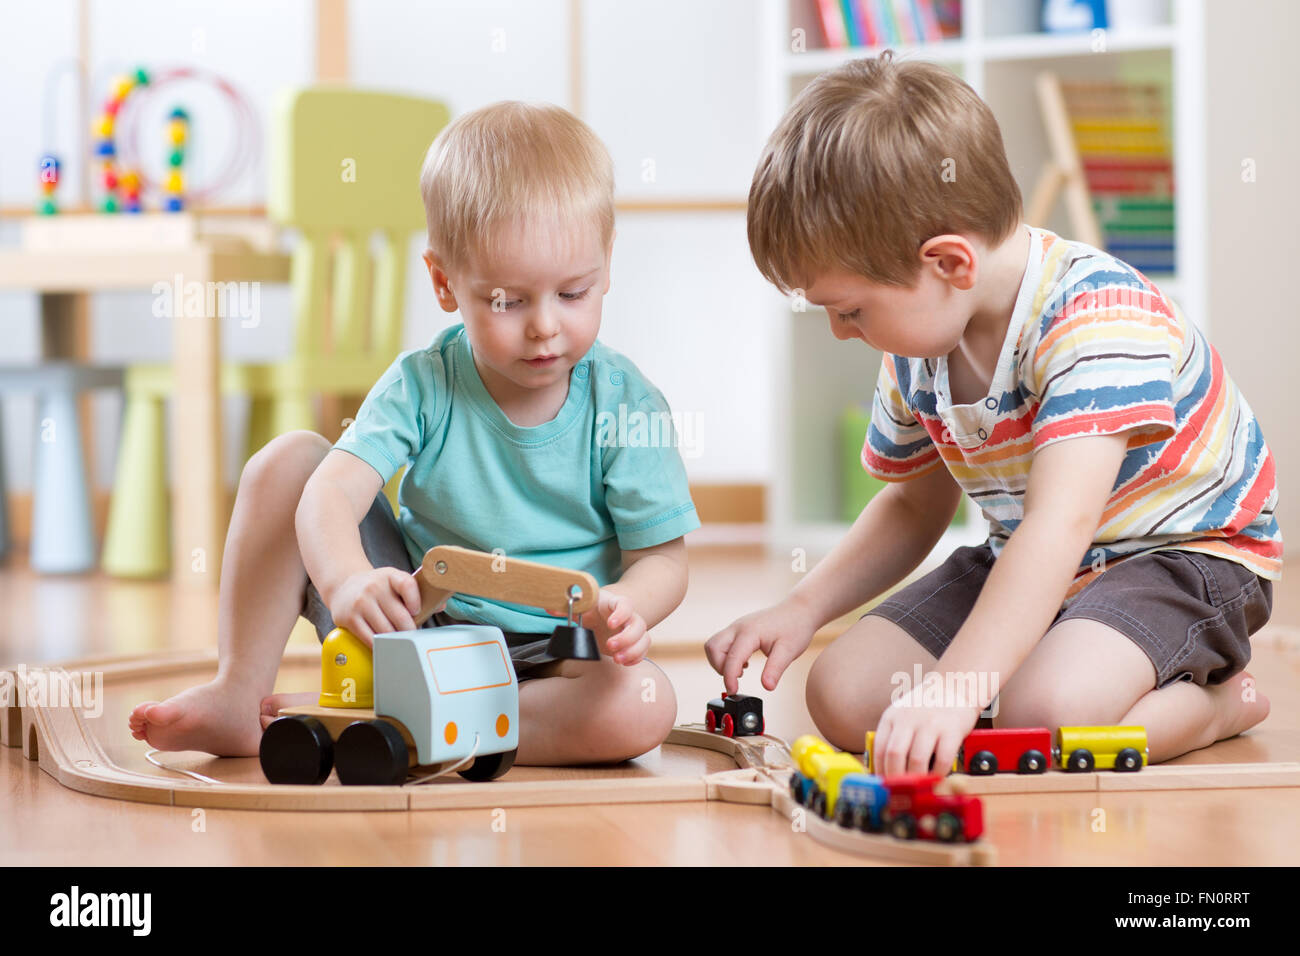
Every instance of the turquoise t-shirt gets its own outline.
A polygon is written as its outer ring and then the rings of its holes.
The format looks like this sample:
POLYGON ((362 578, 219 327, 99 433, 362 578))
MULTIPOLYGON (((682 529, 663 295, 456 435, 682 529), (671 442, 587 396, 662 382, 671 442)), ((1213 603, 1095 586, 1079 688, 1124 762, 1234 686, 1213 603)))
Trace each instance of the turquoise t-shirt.
MULTIPOLYGON (((621 569, 621 551, 647 548, 675 539, 699 526, 666 399, 626 357, 597 341, 570 373, 568 399, 552 421, 529 428, 513 424, 491 397, 478 374, 463 324, 442 331, 428 348, 403 352, 370 390, 357 415, 335 446, 367 462, 386 482, 404 465, 408 466, 399 486, 399 523, 413 567, 418 567, 428 548, 445 543, 590 572, 601 586, 616 581, 621 569)), ((558 619, 529 606, 459 595, 447 602, 451 617, 522 633, 550 633, 558 619)))

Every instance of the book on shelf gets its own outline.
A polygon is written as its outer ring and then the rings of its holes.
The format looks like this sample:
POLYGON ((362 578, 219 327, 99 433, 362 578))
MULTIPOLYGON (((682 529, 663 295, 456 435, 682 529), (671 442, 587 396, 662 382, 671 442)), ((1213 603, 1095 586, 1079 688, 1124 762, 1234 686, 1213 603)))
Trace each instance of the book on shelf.
POLYGON ((1158 85, 1116 82, 1062 83, 1062 90, 1080 160, 1107 251, 1145 273, 1172 273, 1176 263, 1176 237, 1174 211, 1174 176, 1164 92, 1158 85))
POLYGON ((961 37, 961 0, 809 0, 812 9, 805 5, 804 13, 818 22, 825 48, 875 47, 932 42, 961 37))

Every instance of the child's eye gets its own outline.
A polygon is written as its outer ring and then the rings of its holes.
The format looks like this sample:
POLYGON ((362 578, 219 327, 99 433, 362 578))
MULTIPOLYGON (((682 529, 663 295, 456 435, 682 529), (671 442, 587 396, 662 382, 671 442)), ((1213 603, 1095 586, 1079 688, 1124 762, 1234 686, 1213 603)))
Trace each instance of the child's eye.
POLYGON ((861 311, 860 309, 856 309, 848 313, 837 313, 837 318, 842 321, 851 321, 860 317, 861 311))
POLYGON ((486 300, 493 311, 498 312, 505 311, 514 308, 520 304, 520 300, 514 299, 506 299, 499 297, 496 297, 486 300))
POLYGON ((585 298, 590 290, 590 286, 578 292, 569 292, 561 293, 561 298, 570 301, 576 301, 585 298))

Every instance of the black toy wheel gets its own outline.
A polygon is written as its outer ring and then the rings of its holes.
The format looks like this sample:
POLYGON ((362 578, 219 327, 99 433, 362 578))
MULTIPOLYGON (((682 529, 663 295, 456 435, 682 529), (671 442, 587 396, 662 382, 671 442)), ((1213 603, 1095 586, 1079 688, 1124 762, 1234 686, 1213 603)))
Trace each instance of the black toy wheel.
POLYGON ((889 830, 892 835, 899 839, 909 840, 915 838, 916 828, 916 822, 914 818, 909 815, 902 815, 892 819, 889 824, 889 830))
POLYGON ((334 745, 323 723, 315 717, 303 715, 279 717, 264 730, 259 747, 259 758, 262 770, 271 784, 321 785, 329 775, 334 762, 334 745))
POLYGON ((1088 772, 1094 769, 1095 763, 1093 755, 1090 751, 1081 748, 1073 751, 1064 767, 1067 772, 1088 772))
POLYGON ((962 832, 962 825, 960 819, 953 814, 944 812, 938 815, 935 827, 935 835, 938 840, 945 842, 955 842, 960 839, 962 832))
POLYGON ((825 795, 822 791, 817 790, 812 797, 810 810, 811 809, 815 815, 824 819, 826 815, 826 799, 825 795))
POLYGON ((1143 764, 1143 759, 1141 753, 1134 748, 1124 748, 1117 754, 1114 767, 1115 771, 1120 772, 1133 772, 1139 770, 1143 764))
POLYGON ((1018 772, 1022 774, 1040 774, 1045 772, 1047 768, 1047 759, 1040 751, 1031 749, 1020 755, 1018 766, 1018 772))
POLYGON ((335 761, 340 782, 345 785, 375 785, 396 786, 405 782, 409 765, 409 751, 398 729, 387 721, 376 719, 351 723, 340 735, 335 746, 335 761))
POLYGON ((842 798, 837 804, 835 815, 835 822, 842 827, 849 828, 853 827, 854 815, 854 810, 842 798))
POLYGON ((799 775, 796 773, 792 773, 790 779, 790 795, 796 804, 800 804, 800 788, 799 775))
POLYGON ((969 763, 968 772, 973 775, 991 775, 997 772, 998 766, 996 757, 990 752, 985 749, 974 754, 969 763))
POLYGON ((517 750, 511 750, 506 752, 485 755, 477 757, 469 768, 459 771, 459 775, 468 780, 479 782, 496 779, 504 775, 514 764, 517 750))

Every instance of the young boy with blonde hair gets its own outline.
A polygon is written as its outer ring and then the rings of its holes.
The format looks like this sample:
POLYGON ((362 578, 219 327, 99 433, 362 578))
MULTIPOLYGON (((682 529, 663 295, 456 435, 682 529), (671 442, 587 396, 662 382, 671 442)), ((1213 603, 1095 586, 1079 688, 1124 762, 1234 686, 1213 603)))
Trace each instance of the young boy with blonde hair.
POLYGON ((861 463, 886 482, 833 551, 778 605, 743 617, 708 640, 706 652, 730 691, 756 649, 767 654, 762 683, 770 690, 820 626, 890 590, 922 561, 947 527, 964 492, 990 522, 985 545, 957 549, 940 568, 888 596, 819 655, 805 690, 810 715, 831 744, 858 752, 874 727, 876 765, 888 774, 950 767, 962 740, 997 696, 993 726, 1141 725, 1147 728, 1151 761, 1165 760, 1239 733, 1264 719, 1269 707, 1248 673, 1249 636, 1268 620, 1282 556, 1273 461, 1252 411, 1201 331, 1146 276, 1105 252, 1022 223, 1021 201, 992 112, 960 78, 936 65, 896 61, 890 52, 822 74, 802 92, 771 137, 754 176, 748 207, 748 236, 758 268, 774 284, 826 307, 834 336, 884 352, 861 463), (899 682, 921 668, 931 672, 918 687, 899 682))
POLYGON ((676 698, 667 677, 646 658, 651 628, 681 603, 688 582, 683 535, 699 526, 675 443, 628 442, 601 425, 620 412, 669 416, 666 399, 627 358, 596 340, 610 277, 614 221, 612 160, 589 127, 559 107, 506 102, 478 109, 453 121, 430 146, 419 181, 429 224, 425 259, 438 304, 464 321, 438 334, 431 346, 402 353, 369 392, 355 419, 335 445, 306 430, 279 436, 254 455, 243 471, 229 531, 219 606, 220 663, 216 679, 163 702, 139 704, 129 717, 133 735, 162 750, 201 750, 223 755, 256 755, 262 729, 282 705, 317 695, 270 695, 288 634, 300 613, 313 623, 321 639, 338 623, 369 643, 377 633, 464 622, 497 625, 504 631, 520 682, 520 742, 516 761, 525 765, 606 762, 632 758, 661 744, 676 719, 676 698), (449 544, 587 571, 601 584, 596 609, 583 616, 604 654, 599 662, 553 661, 544 650, 558 620, 535 608, 456 594, 428 622, 415 620, 420 601, 412 571, 436 544, 449 544), (396 518, 382 488, 404 464, 396 518))

